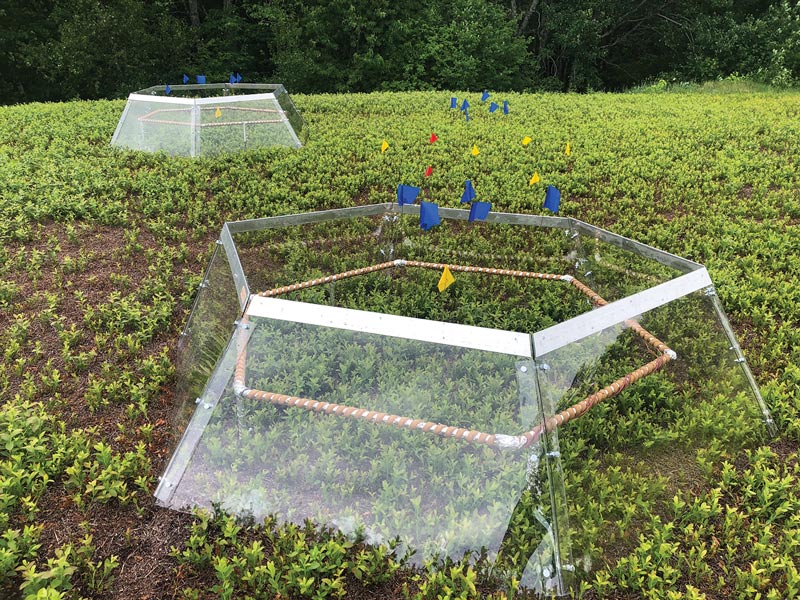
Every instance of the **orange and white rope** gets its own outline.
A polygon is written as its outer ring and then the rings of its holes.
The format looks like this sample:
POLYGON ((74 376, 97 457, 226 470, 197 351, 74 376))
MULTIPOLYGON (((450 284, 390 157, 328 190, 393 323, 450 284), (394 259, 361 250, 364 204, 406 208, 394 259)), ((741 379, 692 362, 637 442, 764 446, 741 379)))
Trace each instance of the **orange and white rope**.
MULTIPOLYGON (((676 357, 675 352, 632 319, 624 323, 653 348, 660 352, 660 356, 639 368, 629 373, 566 409, 550 417, 533 429, 519 435, 493 434, 372 410, 248 388, 246 384, 246 347, 242 347, 239 353, 234 378, 234 390, 237 395, 254 400, 266 400, 276 405, 301 408, 312 412, 336 415, 423 432, 502 449, 517 449, 527 447, 536 442, 545 434, 584 414, 598 403, 616 396, 630 385, 658 370, 676 357)), ((572 276, 511 270, 406 260, 396 260, 277 288, 259 293, 260 296, 270 297, 396 266, 408 266, 441 270, 447 265, 451 271, 483 273, 550 280, 567 281, 589 298, 596 307, 608 304, 600 295, 572 276)))

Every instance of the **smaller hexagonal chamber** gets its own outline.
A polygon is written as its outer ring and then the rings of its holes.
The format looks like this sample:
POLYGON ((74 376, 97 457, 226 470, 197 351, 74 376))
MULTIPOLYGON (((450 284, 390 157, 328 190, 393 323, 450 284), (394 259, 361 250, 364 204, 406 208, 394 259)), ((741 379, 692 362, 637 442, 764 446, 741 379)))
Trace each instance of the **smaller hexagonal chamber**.
POLYGON ((130 94, 124 110, 111 141, 111 145, 131 149, 152 152, 162 151, 175 156, 204 156, 262 147, 277 146, 301 147, 307 139, 307 128, 284 87, 279 84, 265 84, 221 83, 217 84, 193 84, 168 86, 155 86, 130 94))

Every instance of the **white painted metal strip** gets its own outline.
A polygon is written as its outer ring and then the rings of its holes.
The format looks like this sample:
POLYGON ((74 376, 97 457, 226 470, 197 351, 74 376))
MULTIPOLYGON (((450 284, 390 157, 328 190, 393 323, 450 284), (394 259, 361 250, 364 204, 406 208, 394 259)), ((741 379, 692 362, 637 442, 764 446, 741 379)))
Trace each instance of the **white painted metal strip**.
POLYGON ((534 353, 537 358, 572 343, 654 309, 667 303, 712 285, 712 281, 705 268, 701 268, 651 288, 608 304, 533 334, 534 353))
POLYGON ((292 301, 283 299, 254 296, 246 311, 246 315, 341 329, 474 349, 522 357, 531 358, 530 335, 521 333, 386 314, 292 301))
POLYGON ((137 94, 129 94, 129 101, 138 101, 152 103, 160 103, 184 105, 210 105, 232 103, 244 103, 252 101, 258 101, 269 100, 275 102, 275 106, 277 110, 282 110, 278 104, 274 94, 270 93, 264 93, 260 94, 244 94, 204 98, 192 98, 172 96, 168 96, 160 94, 151 95, 137 94))
POLYGON ((269 100, 275 103, 275 109, 282 111, 273 93, 263 93, 261 94, 243 94, 224 96, 201 98, 194 98, 191 100, 199 105, 210 105, 230 103, 246 103, 252 101, 258 101, 269 100))
POLYGON ((158 103, 173 104, 189 106, 193 105, 196 99, 188 98, 173 97, 161 95, 152 95, 130 94, 129 97, 129 101, 134 101, 151 103, 158 103))

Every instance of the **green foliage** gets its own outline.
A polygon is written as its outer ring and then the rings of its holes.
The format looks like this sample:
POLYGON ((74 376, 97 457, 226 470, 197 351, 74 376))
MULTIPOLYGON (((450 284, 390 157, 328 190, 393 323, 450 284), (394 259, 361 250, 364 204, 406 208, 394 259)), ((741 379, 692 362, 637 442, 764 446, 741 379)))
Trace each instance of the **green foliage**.
POLYGON ((798 539, 797 511, 798 507, 797 483, 798 467, 795 459, 788 465, 768 449, 764 448, 748 454, 748 466, 738 469, 726 461, 722 463, 720 484, 696 497, 679 492, 673 500, 674 522, 653 521, 653 533, 641 537, 634 552, 618 561, 613 567, 604 569, 595 574, 595 589, 602 594, 624 591, 647 597, 666 597, 665 593, 684 595, 674 597, 706 597, 697 588, 706 590, 710 597, 752 598, 760 595, 766 598, 796 598, 800 593, 800 581, 792 558, 798 539), (689 574, 694 585, 679 585, 680 574, 689 574))
POLYGON ((357 92, 384 89, 473 89, 484 87, 511 89, 521 87, 521 69, 525 59, 525 46, 499 8, 482 0, 457 0, 453 2, 373 2, 299 2, 288 0, 269 4, 253 3, 248 13, 258 21, 274 23, 272 56, 276 67, 276 75, 289 89, 306 92, 337 91, 357 92))
POLYGON ((220 1, 137 0, 6 0, 0 12, 0 103, 83 98, 119 97, 154 84, 181 81, 182 73, 203 73, 212 81, 225 81, 234 70, 243 73, 247 81, 282 81, 293 92, 363 92, 383 90, 470 89, 566 91, 619 90, 661 78, 671 81, 705 81, 740 75, 780 87, 794 85, 800 75, 800 10, 793 1, 765 2, 724 0, 712 2, 644 0, 431 0, 375 1, 265 0, 220 1))
POLYGON ((56 551, 56 555, 47 559, 46 569, 42 570, 36 564, 42 525, 35 524, 39 501, 47 488, 64 482, 67 488, 76 491, 76 502, 81 503, 84 496, 95 502, 136 502, 136 494, 147 493, 149 484, 149 459, 142 444, 135 452, 120 456, 100 441, 91 449, 92 431, 75 431, 65 434, 63 424, 37 404, 17 401, 5 404, 0 411, 0 590, 7 588, 17 571, 23 579, 21 588, 29 598, 71 589, 73 574, 80 572, 91 589, 99 591, 109 586, 113 569, 118 565, 116 557, 109 557, 95 562, 91 536, 86 536, 79 547, 67 546, 56 551), (129 481, 135 484, 134 490, 129 489, 129 481))
POLYGON ((307 521, 303 526, 288 524, 280 527, 270 518, 262 525, 244 530, 233 517, 218 513, 213 517, 206 513, 199 513, 191 527, 191 534, 184 548, 172 548, 172 554, 181 565, 193 569, 213 568, 217 580, 212 591, 219 597, 232 598, 248 595, 255 597, 295 597, 321 599, 346 597, 349 579, 354 578, 360 585, 369 586, 383 583, 391 579, 403 563, 390 555, 384 546, 370 547, 348 539, 340 534, 319 529, 307 521))
POLYGON ((800 8, 796 4, 785 0, 780 2, 770 3, 765 11, 739 14, 733 11, 709 12, 698 19, 696 27, 697 35, 688 46, 687 62, 679 68, 674 70, 679 78, 689 78, 695 80, 710 80, 733 76, 747 75, 761 82, 778 87, 788 87, 797 84, 800 73, 800 8), (726 31, 727 35, 719 35, 720 30, 726 31))
MULTIPOLYGON (((706 264, 783 435, 771 447, 743 452, 761 442, 749 399, 721 331, 705 329, 709 301, 703 297, 646 316, 643 322, 675 346, 680 360, 562 428, 560 441, 580 589, 602 596, 685 597, 797 597, 797 442, 800 438, 798 348, 798 178, 793 162, 798 96, 749 86, 740 94, 729 93, 739 80, 673 94, 574 96, 508 94, 512 114, 488 116, 473 93, 471 123, 446 108, 450 94, 420 93, 295 97, 313 132, 309 144, 301 150, 264 150, 195 161, 112 150, 107 146, 123 104, 107 101, 0 108, 0 549, 0 595, 45 598, 112 595, 122 559, 100 551, 99 531, 55 544, 41 533, 54 495, 80 516, 117 509, 146 527, 147 499, 168 444, 163 421, 177 369, 171 354, 223 221, 393 200, 398 181, 423 186, 423 197, 456 208, 466 177, 497 211, 540 212, 543 190, 527 183, 534 169, 564 192, 561 211, 706 264), (75 419, 101 422, 102 428, 74 426, 75 419), (435 175, 421 177, 429 163, 435 175), (432 130, 441 140, 426 143, 432 130)), ((511 515, 510 534, 492 571, 482 563, 439 563, 417 572, 364 531, 355 539, 305 526, 251 526, 223 516, 199 518, 169 559, 182 578, 174 595, 190 597, 339 597, 343 594, 472 597, 516 589, 510 572, 525 562, 542 537, 527 495, 511 515)), ((294 298, 527 331, 587 310, 583 299, 541 282, 517 283, 463 273, 444 295, 433 291, 438 273, 397 271, 297 293, 294 298)), ((609 300, 675 276, 590 239, 525 235, 478 226, 440 227, 422 237, 413 219, 404 218, 402 235, 412 243, 402 250, 419 257, 435 250, 444 262, 473 261, 542 270, 580 268, 609 300)), ((254 290, 379 261, 374 222, 236 238, 254 290)), ((271 463, 280 476, 326 477, 338 484, 315 494, 351 494, 365 482, 387 482, 383 512, 424 513, 423 490, 402 497, 395 481, 416 476, 398 447, 377 460, 373 448, 391 435, 371 426, 371 445, 347 447, 365 468, 349 472, 328 457, 333 443, 343 443, 342 428, 319 418, 315 465, 281 451, 271 463)), ((257 350, 283 369, 269 381, 329 395, 374 386, 379 354, 373 344, 344 344, 311 360, 298 345, 257 350), (334 356, 340 360, 335 379, 329 376, 334 356)), ((231 332, 239 302, 221 252, 188 335, 203 337, 202 355, 191 357, 193 384, 201 386, 231 332)), ((574 370, 565 403, 635 368, 647 355, 633 335, 583 345, 562 361, 574 370)), ((454 380, 449 392, 486 395, 499 410, 473 402, 462 418, 505 427, 516 414, 497 392, 504 379, 470 377, 470 370, 448 363, 430 371, 454 380)), ((397 373, 414 361, 406 354, 384 370, 397 386, 417 387, 412 404, 456 415, 456 400, 438 403, 422 379, 397 373)), ((243 435, 209 449, 228 460, 220 477, 263 455, 262 438, 243 435)), ((245 405, 245 423, 278 424, 296 436, 303 419, 297 411, 245 405)), ((441 472, 484 463, 444 448, 426 454, 441 472)), ((453 498, 465 497, 455 481, 432 481, 453 498)), ((331 338, 308 336, 308 344, 331 347, 331 338)), ((554 379, 543 390, 557 398, 563 390, 554 379)), ((467 536, 481 529, 473 522, 461 527, 467 536)), ((233 409, 220 413, 234 423, 233 409)))
POLYGON ((77 575, 82 576, 85 587, 93 593, 101 593, 108 590, 113 582, 113 572, 119 565, 118 557, 114 556, 95 561, 94 556, 96 549, 91 535, 86 535, 77 547, 69 544, 56 549, 54 558, 49 558, 46 565, 47 569, 43 571, 38 570, 35 563, 24 561, 18 569, 23 579, 20 589, 23 593, 25 600, 44 598, 62 598, 74 588, 73 577, 77 575))
MULTIPOLYGON (((177 81, 180 66, 170 64, 176 56, 188 55, 188 27, 170 14, 169 6, 162 2, 146 3, 136 0, 118 0, 103 3, 92 0, 54 0, 36 3, 42 5, 36 17, 19 25, 22 30, 18 35, 24 40, 18 48, 18 61, 26 64, 17 90, 11 89, 0 96, 4 102, 22 101, 26 98, 47 99, 117 97, 156 83, 170 75, 177 81), (47 86, 40 89, 35 80, 40 80, 47 86)), ((14 6, 23 3, 11 2, 11 14, 22 16, 24 9, 14 6)))

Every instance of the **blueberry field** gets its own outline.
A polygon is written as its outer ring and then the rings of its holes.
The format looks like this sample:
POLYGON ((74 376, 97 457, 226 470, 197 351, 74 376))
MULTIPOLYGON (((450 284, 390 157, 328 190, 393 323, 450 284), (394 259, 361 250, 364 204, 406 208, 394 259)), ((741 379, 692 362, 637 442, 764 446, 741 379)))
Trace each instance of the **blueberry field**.
MULTIPOLYGON (((571 595, 583 598, 800 598, 800 217, 800 94, 718 88, 685 92, 571 95, 505 95, 493 113, 478 93, 429 92, 291 96, 308 124, 309 140, 301 149, 272 148, 194 159, 114 149, 109 144, 125 101, 98 101, 0 106, 0 598, 300 598, 513 598, 529 594, 504 567, 524 562, 540 534, 524 510, 512 515, 502 562, 490 563, 482 557, 418 562, 397 544, 352 531, 350 535, 310 522, 287 525, 267 511, 256 519, 236 519, 222 510, 188 513, 157 507, 153 494, 179 434, 178 345, 224 222, 395 201, 398 183, 421 187, 419 199, 457 209, 467 180, 494 211, 541 214, 548 184, 562 191, 559 212, 705 265, 778 428, 773 438, 720 369, 717 379, 692 382, 692 360, 640 382, 563 427, 561 450, 575 570, 571 595), (450 102, 469 100, 469 119, 450 102)), ((403 379, 416 357, 401 344, 386 349, 348 339, 324 359, 338 364, 343 377, 331 381, 318 361, 307 361, 309 346, 334 347, 325 334, 286 326, 250 352, 264 368, 252 378, 273 383, 300 364, 309 395, 358 398, 363 386, 409 396, 409 410, 463 411, 486 427, 514 425, 499 360, 475 370, 448 370, 445 359, 427 368, 434 379, 451 381, 449 400, 469 394, 498 399, 493 413, 482 404, 438 404, 426 380, 403 379)), ((518 331, 546 326, 586 310, 585 301, 545 282, 528 284, 456 273, 453 287, 437 292, 438 273, 410 271, 401 278, 375 274, 342 282, 336 293, 340 306, 518 331)), ((414 453, 436 455, 442 480, 409 472, 421 494, 405 498, 386 484, 382 519, 423 527, 423 508, 453 494, 452 465, 482 465, 483 450, 455 453, 434 443, 400 443, 389 433, 365 428, 363 440, 390 449, 373 460, 369 446, 350 445, 346 450, 364 469, 337 472, 337 460, 326 461, 336 487, 307 489, 305 497, 334 497, 394 480, 414 453)), ((375 228, 357 223, 241 239, 241 259, 260 290, 378 262, 363 243, 375 228)), ((554 257, 569 250, 563 237, 525 237, 509 227, 483 237, 465 226, 420 232, 418 222, 405 218, 410 237, 466 256, 493 255, 507 268, 559 269, 554 257)), ((239 442, 223 435, 205 450, 223 464, 267 461, 273 468, 275 506, 292 504, 286 483, 309 468, 301 455, 266 454, 258 436, 239 442)), ((691 302, 651 315, 647 323, 700 361, 717 343, 694 326, 703 314, 701 302, 691 302)), ((637 366, 626 361, 635 341, 622 337, 596 368, 611 379, 637 366)), ((600 290, 645 286, 628 272, 597 274, 600 290)), ((500 461, 492 474, 475 467, 474 479, 500 487, 509 475, 500 461)), ((272 423, 284 418, 275 407, 251 408, 252 423, 272 423)), ((323 419, 313 425, 321 439, 355 433, 323 419)), ((304 425, 286 413, 281 433, 290 440, 304 425)), ((295 299, 327 302, 323 291, 314 288, 293 293, 295 299)), ((453 517, 453 524, 469 547, 472 531, 453 517)), ((447 520, 443 504, 432 509, 437 526, 447 520)))

